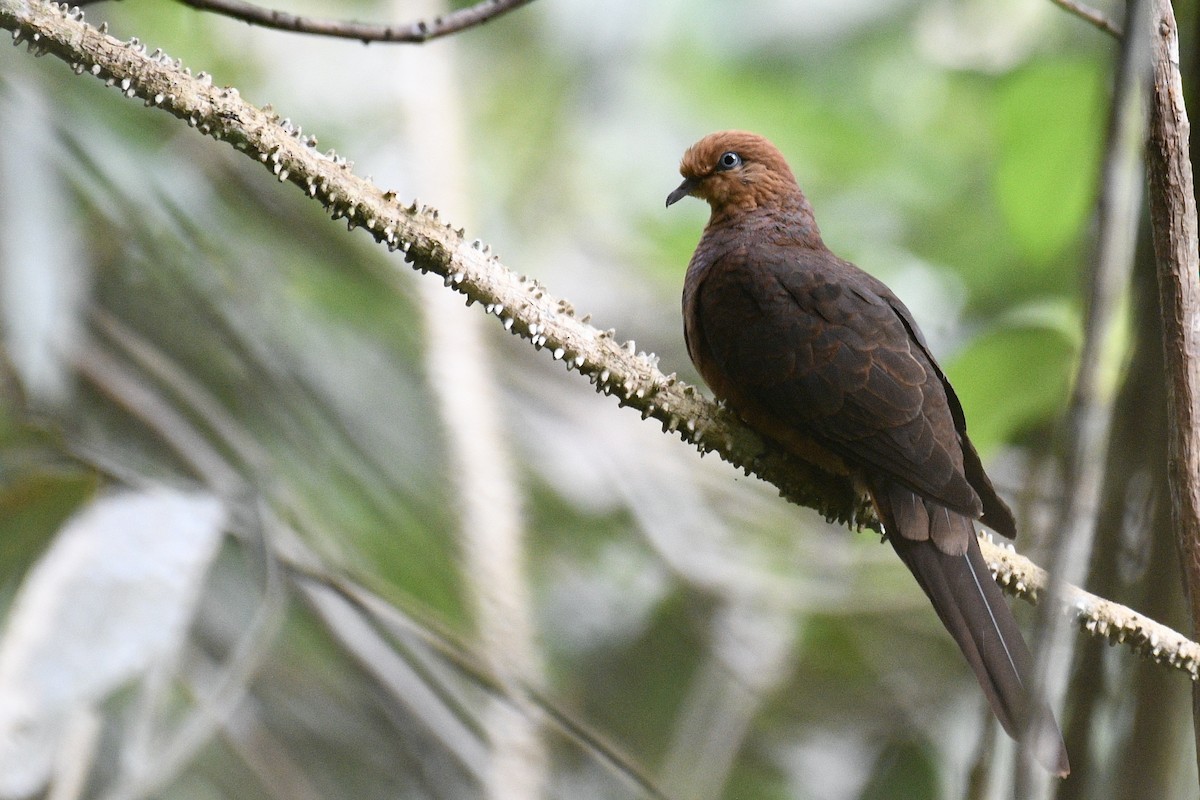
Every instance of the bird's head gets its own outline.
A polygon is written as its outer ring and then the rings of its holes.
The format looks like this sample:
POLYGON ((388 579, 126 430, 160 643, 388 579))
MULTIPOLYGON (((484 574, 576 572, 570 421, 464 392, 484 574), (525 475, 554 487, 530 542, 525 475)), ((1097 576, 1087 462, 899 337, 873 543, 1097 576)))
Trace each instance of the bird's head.
POLYGON ((667 207, 688 195, 703 199, 711 206, 714 217, 783 203, 800 195, 796 181, 783 156, 771 142, 759 135, 742 131, 724 131, 707 135, 688 148, 681 161, 680 172, 685 180, 666 198, 667 207))

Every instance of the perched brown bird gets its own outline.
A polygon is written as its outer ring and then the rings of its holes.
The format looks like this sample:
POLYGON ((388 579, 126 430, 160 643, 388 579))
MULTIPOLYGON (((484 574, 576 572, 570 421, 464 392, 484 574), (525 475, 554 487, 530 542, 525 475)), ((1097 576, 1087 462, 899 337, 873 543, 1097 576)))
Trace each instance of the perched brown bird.
POLYGON ((892 546, 915 577, 973 669, 998 720, 1014 739, 1028 729, 1032 754, 1049 770, 1064 777, 1070 769, 1059 729, 1047 707, 1034 708, 1029 687, 1033 661, 1016 622, 982 556, 972 521, 977 520, 1008 538, 1015 537, 1015 518, 993 487, 967 434, 963 409, 908 309, 884 283, 835 255, 823 243, 811 207, 778 149, 753 133, 730 131, 707 135, 685 152, 679 169, 685 180, 667 197, 668 206, 689 195, 708 201, 712 213, 687 270, 682 299, 688 353, 711 390, 752 428, 810 462, 851 478, 868 492, 892 546))

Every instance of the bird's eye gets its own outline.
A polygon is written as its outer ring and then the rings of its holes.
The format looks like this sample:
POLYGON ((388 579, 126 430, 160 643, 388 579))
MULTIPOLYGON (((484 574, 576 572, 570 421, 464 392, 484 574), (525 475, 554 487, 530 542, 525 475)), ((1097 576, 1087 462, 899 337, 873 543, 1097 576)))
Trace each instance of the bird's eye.
POLYGON ((740 166, 743 163, 741 158, 736 152, 730 151, 724 153, 719 159, 717 167, 721 171, 733 169, 740 166))

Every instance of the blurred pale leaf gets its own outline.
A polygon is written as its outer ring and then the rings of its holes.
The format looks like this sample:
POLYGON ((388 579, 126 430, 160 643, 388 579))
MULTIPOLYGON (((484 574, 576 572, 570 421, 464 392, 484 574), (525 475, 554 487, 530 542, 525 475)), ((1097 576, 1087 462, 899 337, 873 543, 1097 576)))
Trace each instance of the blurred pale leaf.
POLYGON ((0 137, 9 145, 0 149, 0 173, 9 185, 21 185, 22 192, 0 192, 0 308, 5 349, 29 396, 42 402, 63 403, 70 388, 69 362, 80 337, 79 313, 88 280, 88 267, 80 246, 78 229, 69 225, 57 226, 53 236, 43 236, 40 221, 69 219, 73 201, 60 173, 55 140, 44 134, 52 119, 49 98, 40 93, 33 82, 27 83, 18 76, 9 87, 0 86, 0 137))
POLYGON ((102 700, 106 694, 174 654, 190 623, 203 579, 221 541, 225 508, 212 495, 159 488, 111 495, 93 502, 67 523, 49 549, 32 568, 13 602, 0 646, 0 797, 24 797, 44 785, 70 718, 102 700))

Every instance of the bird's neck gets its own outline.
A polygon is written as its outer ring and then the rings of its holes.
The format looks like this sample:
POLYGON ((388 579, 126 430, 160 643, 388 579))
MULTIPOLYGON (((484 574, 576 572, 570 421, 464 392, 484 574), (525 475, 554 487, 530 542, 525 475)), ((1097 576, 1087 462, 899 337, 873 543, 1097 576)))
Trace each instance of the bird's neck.
POLYGON ((824 250, 824 244, 810 204, 802 193, 797 191, 751 207, 739 206, 726 206, 713 209, 705 233, 705 237, 750 236, 753 240, 778 245, 807 247, 824 250))

